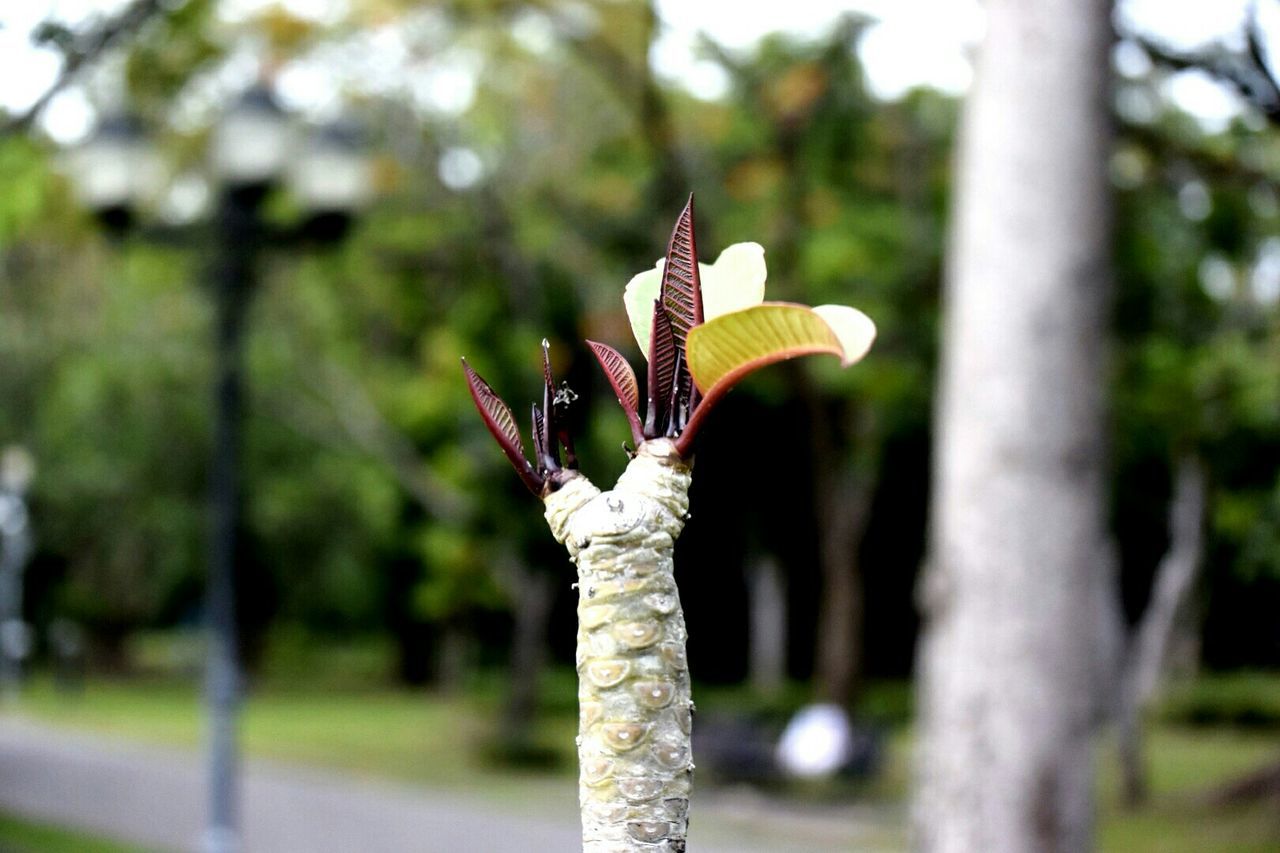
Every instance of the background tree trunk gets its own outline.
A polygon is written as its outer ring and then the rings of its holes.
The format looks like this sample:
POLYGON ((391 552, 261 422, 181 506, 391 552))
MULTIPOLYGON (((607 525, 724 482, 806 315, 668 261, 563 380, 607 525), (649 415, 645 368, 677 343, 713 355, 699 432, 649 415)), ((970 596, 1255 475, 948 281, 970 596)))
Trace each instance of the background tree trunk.
POLYGON ((785 578, 777 559, 771 555, 762 555, 747 565, 748 600, 750 608, 749 661, 749 680, 753 691, 763 696, 774 697, 780 693, 786 682, 787 628, 787 603, 785 578))
POLYGON ((549 653, 548 644, 548 624, 555 593, 553 578, 549 573, 530 568, 517 557, 511 556, 509 570, 504 573, 513 593, 513 632, 509 666, 508 693, 502 719, 501 738, 508 749, 519 750, 533 747, 540 683, 549 653))
POLYGON ((1118 751, 1122 777, 1122 795, 1126 805, 1135 806, 1146 800, 1148 785, 1142 745, 1142 713, 1157 693, 1164 675, 1180 614, 1185 608, 1196 577, 1203 550, 1203 523, 1205 508, 1205 474, 1199 459, 1189 455, 1178 461, 1169 516, 1170 547, 1158 566, 1149 602, 1129 641, 1118 685, 1117 718, 1118 751))
POLYGON ((1109 4, 1101 0, 994 0, 987 4, 987 34, 961 128, 945 307, 930 563, 922 588, 927 624, 921 647, 921 747, 915 818, 918 848, 927 851, 1081 851, 1091 848, 1091 742, 1097 695, 1091 636, 1105 554, 1103 410, 1105 312, 1109 295, 1108 101, 1109 4))
POLYGON ((820 517, 824 530, 820 547, 822 595, 819 605, 815 663, 815 692, 819 700, 851 708, 861 683, 863 655, 862 636, 864 609, 862 579, 858 552, 870 514, 873 485, 869 476, 851 475, 819 471, 818 500, 820 517))
POLYGON ((861 686, 863 673, 864 584, 859 554, 869 521, 876 482, 880 441, 874 418, 866 409, 851 411, 844 405, 824 406, 810 380, 801 373, 796 386, 806 401, 809 414, 815 505, 818 521, 818 553, 821 587, 815 642, 814 690, 817 700, 851 709, 861 686))

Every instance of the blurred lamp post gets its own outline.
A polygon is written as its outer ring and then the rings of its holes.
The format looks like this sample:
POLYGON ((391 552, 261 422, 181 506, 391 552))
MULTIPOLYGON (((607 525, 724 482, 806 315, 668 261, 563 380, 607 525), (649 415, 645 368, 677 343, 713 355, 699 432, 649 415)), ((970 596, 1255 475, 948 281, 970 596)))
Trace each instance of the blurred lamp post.
POLYGON ((30 653, 31 633, 23 618, 23 591, 22 582, 32 544, 26 494, 35 473, 34 459, 24 447, 10 446, 0 453, 0 689, 6 702, 14 699, 19 688, 22 662, 30 653))
MULTIPOLYGON (((248 89, 226 112, 212 132, 208 163, 218 189, 218 203, 207 238, 213 250, 208 282, 215 302, 216 357, 214 439, 210 473, 211 524, 206 595, 209 638, 207 669, 209 812, 204 848, 211 853, 238 851, 236 718, 241 689, 236 624, 235 563, 239 505, 238 461, 243 397, 242 363, 245 319, 257 286, 257 260, 264 249, 335 243, 345 235, 353 218, 371 195, 370 167, 361 136, 349 122, 323 128, 299 147, 293 124, 266 86, 248 89), (263 220, 262 205, 269 194, 283 183, 301 203, 306 215, 298 225, 283 229, 263 220)), ((153 176, 159 157, 135 120, 112 120, 71 156, 70 165, 80 195, 108 228, 121 235, 133 225, 138 205, 156 185, 153 176)))

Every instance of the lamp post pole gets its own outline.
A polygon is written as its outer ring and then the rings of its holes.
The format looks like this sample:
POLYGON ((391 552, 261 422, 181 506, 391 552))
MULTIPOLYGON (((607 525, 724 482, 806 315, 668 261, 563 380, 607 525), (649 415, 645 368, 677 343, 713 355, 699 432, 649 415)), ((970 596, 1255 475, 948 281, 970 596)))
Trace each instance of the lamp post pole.
MULTIPOLYGON (((237 853, 239 848, 237 717, 242 685, 236 614, 236 560, 241 501, 239 461, 243 414, 243 345, 246 320, 257 285, 258 259, 266 245, 297 248, 336 243, 344 237, 354 216, 372 196, 371 168, 358 125, 340 121, 316 129, 304 146, 296 146, 290 122, 265 84, 248 89, 224 114, 213 131, 210 149, 211 172, 221 188, 211 233, 203 229, 178 229, 211 242, 212 255, 206 275, 215 309, 214 439, 209 482, 210 519, 206 612, 208 635, 205 695, 207 713, 208 811, 203 847, 206 853, 237 853), (263 220, 261 206, 274 187, 286 186, 307 213, 297 226, 281 229, 263 220)), ((135 229, 136 209, 149 187, 163 177, 158 153, 147 143, 140 121, 125 115, 105 120, 99 130, 68 162, 81 199, 94 210, 107 230, 120 237, 135 229)))
POLYGON ((216 245, 210 283, 215 303, 216 343, 215 422, 210 484, 211 540, 207 600, 209 637, 206 692, 210 714, 208 723, 209 821, 206 842, 207 853, 234 853, 239 848, 237 809, 238 756, 236 730, 241 687, 235 596, 236 549, 240 491, 238 478, 243 402, 242 362, 245 320, 256 285, 256 256, 262 234, 259 206, 262 193, 255 188, 228 188, 223 191, 216 221, 216 245))
POLYGON ((30 639, 27 627, 23 620, 23 603, 22 580, 32 546, 26 493, 34 468, 30 454, 20 447, 9 447, 0 454, 0 693, 7 704, 16 698, 20 685, 22 660, 29 650, 30 639))
POLYGON ((5 506, 0 506, 0 533, 0 692, 4 701, 11 704, 17 697, 20 686, 22 663, 29 642, 27 628, 23 620, 22 577, 30 551, 30 539, 26 505, 21 495, 7 494, 0 496, 5 506))

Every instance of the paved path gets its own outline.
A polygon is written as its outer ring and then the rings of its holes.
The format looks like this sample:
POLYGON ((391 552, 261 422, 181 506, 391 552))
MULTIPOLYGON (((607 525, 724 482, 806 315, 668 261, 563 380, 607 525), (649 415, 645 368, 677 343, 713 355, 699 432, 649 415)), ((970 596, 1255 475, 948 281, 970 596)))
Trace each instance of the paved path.
MULTIPOLYGON (((244 853, 432 853, 436 851, 492 853, 537 853, 541 851, 574 851, 580 846, 574 789, 569 785, 563 795, 531 786, 528 802, 499 803, 426 788, 361 778, 335 772, 252 761, 247 764, 243 797, 244 853)), ((46 726, 20 717, 0 716, 0 810, 87 831, 160 850, 197 851, 203 816, 204 779, 199 756, 189 751, 138 745, 46 726)), ((750 853, 848 850, 864 833, 853 813, 762 812, 760 799, 741 796, 721 796, 696 804, 692 847, 699 853, 750 853)))

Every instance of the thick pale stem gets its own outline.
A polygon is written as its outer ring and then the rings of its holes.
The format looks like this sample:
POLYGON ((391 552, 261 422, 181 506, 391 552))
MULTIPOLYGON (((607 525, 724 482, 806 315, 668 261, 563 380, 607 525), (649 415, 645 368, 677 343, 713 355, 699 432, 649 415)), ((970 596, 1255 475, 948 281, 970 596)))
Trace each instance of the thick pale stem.
POLYGON ((692 769, 690 735, 693 706, 685 654, 686 630, 673 573, 673 547, 687 515, 690 472, 670 440, 660 439, 644 443, 612 491, 602 492, 581 476, 546 497, 546 517, 556 539, 565 545, 577 566, 579 587, 577 655, 580 713, 578 746, 584 853, 685 851, 692 769))

